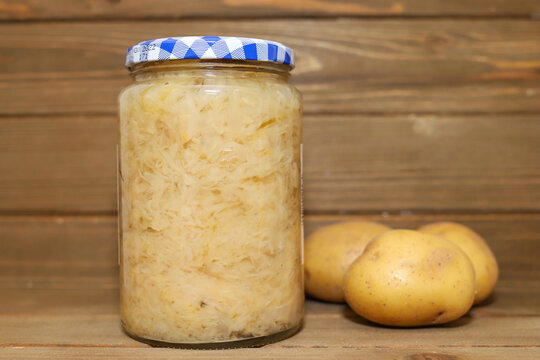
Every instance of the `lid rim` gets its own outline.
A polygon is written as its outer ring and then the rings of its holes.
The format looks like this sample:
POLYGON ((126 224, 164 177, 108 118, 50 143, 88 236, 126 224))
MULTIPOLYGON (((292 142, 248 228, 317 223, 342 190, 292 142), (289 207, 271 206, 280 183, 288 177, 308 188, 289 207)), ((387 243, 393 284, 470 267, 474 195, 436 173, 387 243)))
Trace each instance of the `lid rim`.
POLYGON ((294 68, 295 59, 293 50, 278 42, 255 38, 251 38, 220 36, 185 36, 154 39, 141 42, 128 48, 126 55, 125 67, 130 68, 138 64, 156 61, 177 60, 243 60, 281 64, 294 68))

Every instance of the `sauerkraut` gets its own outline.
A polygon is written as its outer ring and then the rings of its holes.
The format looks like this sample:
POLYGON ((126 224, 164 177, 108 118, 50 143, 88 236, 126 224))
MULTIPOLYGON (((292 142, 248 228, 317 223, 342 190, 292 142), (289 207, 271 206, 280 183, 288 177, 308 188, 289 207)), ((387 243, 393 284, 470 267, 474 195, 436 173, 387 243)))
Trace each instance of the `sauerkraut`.
POLYGON ((210 72, 186 70, 143 73, 135 83, 120 94, 120 137, 121 275, 121 310, 123 323, 129 333, 147 339, 176 343, 201 343, 234 340, 269 335, 299 326, 304 302, 301 262, 301 219, 300 168, 301 100, 299 93, 278 76, 263 72, 221 69, 210 72))

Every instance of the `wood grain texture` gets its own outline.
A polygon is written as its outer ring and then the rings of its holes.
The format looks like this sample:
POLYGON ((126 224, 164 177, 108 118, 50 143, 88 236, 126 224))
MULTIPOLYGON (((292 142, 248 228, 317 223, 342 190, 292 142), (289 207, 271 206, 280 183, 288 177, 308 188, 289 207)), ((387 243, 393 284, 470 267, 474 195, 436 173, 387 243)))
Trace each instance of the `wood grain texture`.
POLYGON ((177 0, 163 0, 153 1, 151 7, 144 0, 81 0, 77 1, 65 0, 2 0, 0 4, 0 20, 50 20, 83 19, 158 19, 244 17, 293 16, 314 17, 349 16, 449 16, 463 15, 474 16, 525 16, 536 15, 540 10, 540 2, 536 0, 517 0, 513 1, 499 0, 448 1, 438 0, 427 2, 419 0, 365 0, 361 1, 349 0, 332 1, 328 0, 296 0, 292 1, 276 0, 211 0, 199 1, 177 0))
POLYGON ((0 183, 0 209, 6 211, 14 210, 35 211, 113 211, 116 207, 116 146, 117 132, 116 117, 63 117, 59 118, 47 117, 32 117, 30 118, 8 118, 0 119, 0 183))
POLYGON ((413 21, 390 19, 375 21, 357 19, 295 20, 192 21, 89 23, 12 23, 0 25, 0 50, 5 54, 0 69, 0 114, 49 114, 53 113, 92 114, 116 113, 116 98, 120 89, 129 83, 128 73, 123 67, 125 49, 136 42, 169 34, 176 35, 199 33, 262 37, 284 42, 297 50, 298 65, 292 80, 304 94, 306 113, 413 112, 527 112, 540 111, 540 26, 538 22, 521 20, 478 20, 452 19, 432 20, 420 19, 413 21))
MULTIPOLYGON (((0 284, 2 294, 0 312, 0 317, 65 317, 90 318, 95 316, 102 317, 117 317, 119 311, 118 276, 116 272, 113 276, 96 276, 101 282, 90 282, 86 276, 77 278, 78 284, 71 280, 75 275, 66 270, 66 279, 62 282, 64 287, 57 287, 55 283, 43 281, 35 281, 30 284, 19 276, 12 276, 12 283, 18 282, 18 286, 7 286, 6 282, 7 276, 3 276, 3 280, 0 284), (103 283, 111 282, 111 286, 103 286, 103 283)), ((512 317, 529 317, 540 316, 540 281, 537 277, 524 280, 509 279, 506 273, 505 277, 498 282, 495 293, 483 304, 473 309, 471 313, 471 317, 491 317, 495 318, 512 317)), ((332 318, 345 317, 351 318, 355 316, 352 311, 341 306, 309 299, 306 304, 308 317, 332 318)), ((61 280, 61 275, 55 277, 61 280)), ((51 279, 51 275, 46 276, 51 279)))
POLYGON ((5 347, 0 353, 0 359, 12 360, 25 359, 69 359, 78 360, 111 358, 122 359, 165 360, 183 358, 207 360, 222 359, 280 359, 295 360, 318 359, 333 359, 354 360, 363 359, 396 360, 503 360, 511 359, 522 360, 537 360, 540 352, 536 347, 526 348, 486 348, 460 347, 448 349, 412 347, 407 349, 391 348, 363 348, 359 349, 341 348, 294 348, 266 347, 259 349, 251 349, 212 351, 204 351, 152 348, 68 347, 17 347, 5 347))
MULTIPOLYGON (((69 274, 65 280, 57 280, 56 283, 35 279, 30 284, 19 276, 11 277, 11 285, 4 280, 8 277, 4 276, 0 285, 2 293, 0 313, 0 317, 27 318, 38 317, 42 318, 67 317, 85 318, 100 317, 117 318, 119 310, 118 279, 117 275, 109 277, 101 276, 95 278, 101 281, 88 281, 88 277, 78 277, 76 282, 72 280, 74 274, 69 274), (103 286, 103 283, 110 283, 110 286, 103 286), (62 282, 62 287, 56 286, 62 282), (19 286, 9 286, 15 284, 19 286)), ((501 279, 497 285, 494 295, 482 305, 473 309, 469 316, 477 318, 508 318, 540 316, 540 283, 538 279, 519 280, 513 279, 501 279)), ((356 317, 351 311, 341 306, 310 300, 307 304, 308 317, 318 318, 325 318, 356 317)), ((61 279, 60 275, 55 279, 61 279)))
MULTIPOLYGON (((268 348, 349 348, 353 349, 372 348, 427 348, 425 349, 464 347, 540 347, 540 341, 536 333, 540 322, 539 316, 490 317, 474 317, 473 313, 451 323, 442 326, 411 329, 399 329, 379 326, 368 322, 347 310, 344 305, 331 305, 342 310, 341 314, 311 316, 308 309, 304 318, 304 328, 294 336, 268 348)), ((2 342, 0 348, 20 346, 87 347, 144 348, 148 346, 139 343, 122 333, 118 316, 104 316, 94 315, 90 317, 72 316, 33 316, 29 317, 11 316, 0 316, 0 338, 2 342)))
MULTIPOLYGON (((444 354, 448 356, 475 355, 475 359, 482 355, 495 356, 489 349, 497 349, 500 355, 512 348, 512 354, 528 357, 538 353, 540 346, 535 330, 540 324, 540 294, 537 280, 524 286, 514 281, 503 281, 489 303, 476 307, 465 317, 448 325, 417 329, 395 329, 373 325, 360 318, 344 305, 326 303, 310 300, 306 304, 305 324, 300 333, 285 341, 265 347, 263 352, 255 350, 240 350, 212 353, 220 358, 238 358, 248 351, 250 358, 263 358, 274 351, 278 358, 290 356, 301 359, 309 358, 315 354, 322 356, 346 355, 348 351, 357 350, 356 354, 384 355, 399 354, 410 356, 422 354, 444 354), (524 300, 531 299, 524 308, 524 300)), ((87 355, 114 354, 121 356, 145 356, 150 353, 138 350, 149 349, 146 345, 135 342, 123 334, 119 328, 117 291, 95 288, 82 294, 73 289, 55 290, 21 289, 8 291, 12 296, 0 296, 0 355, 5 356, 59 356, 66 357, 87 355), (127 353, 119 349, 134 349, 127 353)), ((175 350, 185 356, 202 354, 206 352, 186 352, 175 350)), ((156 356, 169 356, 172 354, 153 350, 156 356)))
MULTIPOLYGON (((120 329, 118 315, 118 296, 115 248, 116 240, 116 218, 112 216, 82 217, 14 216, 0 218, 0 289, 0 359, 40 358, 91 359, 103 357, 168 359, 174 357, 234 359, 263 359, 357 358, 363 356, 380 359, 426 360, 505 359, 536 359, 540 353, 540 338, 536 335, 540 324, 540 265, 537 260, 539 256, 540 215, 484 215, 446 215, 444 219, 459 221, 471 226, 486 238, 501 263, 501 279, 492 297, 483 305, 473 308, 467 316, 448 325, 416 329, 396 329, 374 325, 360 318, 344 305, 308 300, 306 304, 305 325, 298 334, 282 342, 257 349, 205 352, 159 349, 152 349, 127 337, 120 329)), ((306 217, 306 234, 311 233, 321 226, 336 222, 357 219, 380 221, 392 226, 414 228, 428 222, 442 220, 444 215, 405 216, 389 215, 356 216, 318 215, 306 217)))
MULTIPOLYGON (((109 289, 114 287, 117 274, 117 232, 116 217, 112 216, 91 217, 86 216, 50 217, 2 216, 0 220, 0 264, 0 285, 12 288, 32 288, 83 289, 96 288, 109 289)), ((500 264, 502 280, 526 281, 538 280, 540 276, 540 215, 506 215, 502 214, 482 215, 407 215, 335 216, 319 215, 305 217, 305 232, 307 236, 321 226, 337 222, 364 219, 382 222, 394 228, 416 228, 429 222, 446 220, 460 222, 470 226, 481 234, 491 246, 500 264)))
POLYGON ((378 210, 385 211, 407 210, 414 211, 446 211, 535 210, 540 208, 540 145, 537 140, 540 133, 540 119, 537 115, 527 116, 439 116, 357 117, 329 117, 319 116, 306 119, 304 147, 305 171, 305 208, 307 212, 337 212, 378 210))
MULTIPOLYGON (((540 119, 538 115, 471 116, 398 115, 370 116, 359 115, 342 116, 307 115, 304 120, 304 154, 305 208, 307 213, 397 211, 540 211, 540 119)), ((0 211, 39 212, 116 212, 116 118, 111 116, 53 116, 47 117, 7 117, 0 120, 0 211)))
MULTIPOLYGON (((107 288, 103 288, 96 284, 83 289, 74 287, 61 289, 41 283, 39 287, 21 281, 23 286, 16 288, 5 287, 5 283, 0 284, 1 298, 0 303, 3 307, 0 311, 0 317, 12 317, 21 318, 44 317, 53 318, 59 316, 69 316, 79 318, 108 317, 118 318, 120 301, 118 286, 107 288)), ((116 276, 114 280, 117 286, 118 280, 116 276)), ((84 282, 84 277, 78 280, 84 282)))

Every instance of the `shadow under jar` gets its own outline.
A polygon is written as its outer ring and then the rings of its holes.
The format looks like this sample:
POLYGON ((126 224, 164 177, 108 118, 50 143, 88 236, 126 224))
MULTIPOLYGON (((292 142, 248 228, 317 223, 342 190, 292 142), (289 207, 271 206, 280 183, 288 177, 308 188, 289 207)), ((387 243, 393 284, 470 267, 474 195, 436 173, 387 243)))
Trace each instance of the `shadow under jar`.
POLYGON ((126 65, 131 71, 134 82, 119 95, 119 201, 121 318, 124 329, 130 336, 153 345, 195 348, 212 348, 258 346, 285 338, 295 333, 301 325, 304 300, 302 258, 301 183, 301 94, 287 82, 294 59, 292 50, 279 43, 256 39, 217 37, 186 37, 153 40, 136 45, 128 50, 126 65))

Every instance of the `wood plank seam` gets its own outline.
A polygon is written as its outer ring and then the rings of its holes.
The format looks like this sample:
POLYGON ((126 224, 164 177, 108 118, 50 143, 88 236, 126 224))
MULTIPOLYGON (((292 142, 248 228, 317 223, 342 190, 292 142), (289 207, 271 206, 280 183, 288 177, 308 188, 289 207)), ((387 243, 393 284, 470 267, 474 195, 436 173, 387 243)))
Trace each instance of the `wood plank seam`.
POLYGON ((498 14, 488 15, 484 14, 474 15, 470 14, 464 15, 456 13, 452 14, 416 15, 386 15, 382 14, 366 15, 359 15, 344 13, 343 14, 313 15, 269 15, 250 16, 232 15, 208 16, 204 15, 196 16, 172 16, 150 17, 145 16, 135 17, 109 16, 101 18, 97 17, 64 17, 45 19, 26 19, 22 20, 14 19, 4 19, 0 17, 0 24, 40 24, 69 22, 73 21, 86 24, 100 23, 104 21, 111 22, 132 22, 151 21, 168 22, 191 21, 213 21, 217 20, 234 21, 283 20, 332 20, 347 19, 370 20, 404 20, 408 21, 423 20, 460 20, 464 21, 475 20, 527 20, 534 21, 540 18, 540 14, 498 14))

